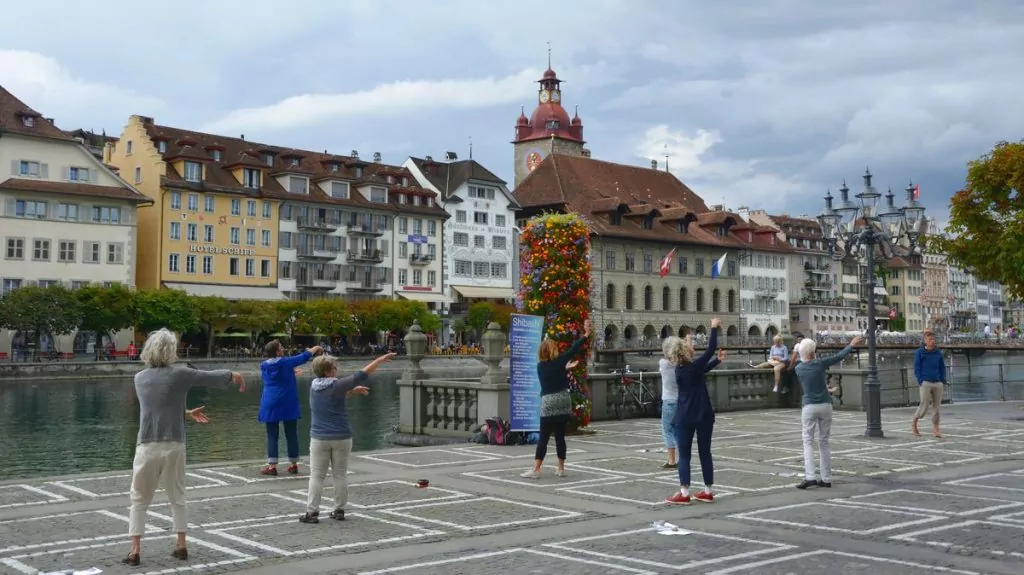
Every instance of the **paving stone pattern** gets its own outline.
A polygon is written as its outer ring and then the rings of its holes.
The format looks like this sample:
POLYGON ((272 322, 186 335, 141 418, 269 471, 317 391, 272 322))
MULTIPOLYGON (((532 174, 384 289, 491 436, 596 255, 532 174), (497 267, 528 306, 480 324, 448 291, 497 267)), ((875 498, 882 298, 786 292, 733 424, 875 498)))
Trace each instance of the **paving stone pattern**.
MULTIPOLYGON (((883 412, 884 440, 864 438, 862 413, 837 412, 833 426, 833 488, 794 489, 804 470, 798 410, 722 414, 715 429, 716 502, 672 507, 663 500, 678 489, 677 471, 665 468, 658 420, 629 420, 594 424, 594 433, 570 437, 567 477, 557 477, 551 460, 537 481, 519 477, 532 464, 533 446, 458 445, 355 453, 351 459, 346 522, 327 518, 334 501, 331 478, 327 478, 319 525, 298 523, 305 506, 308 465, 302 460, 298 476, 261 477, 262 462, 231 462, 188 469, 190 558, 186 563, 170 557, 173 541, 170 511, 162 493, 151 506, 141 568, 130 569, 119 563, 127 551, 129 471, 70 477, 0 483, 0 573, 24 574, 96 567, 107 573, 303 573, 502 574, 678 573, 788 575, 827 573, 882 575, 932 573, 1017 574, 1024 562, 1024 423, 1018 422, 1018 404, 967 404, 943 409, 945 439, 909 435, 910 409, 883 412), (652 521, 666 521, 680 528, 666 533, 652 528, 652 521)), ((702 483, 696 453, 691 466, 695 491, 702 483)))

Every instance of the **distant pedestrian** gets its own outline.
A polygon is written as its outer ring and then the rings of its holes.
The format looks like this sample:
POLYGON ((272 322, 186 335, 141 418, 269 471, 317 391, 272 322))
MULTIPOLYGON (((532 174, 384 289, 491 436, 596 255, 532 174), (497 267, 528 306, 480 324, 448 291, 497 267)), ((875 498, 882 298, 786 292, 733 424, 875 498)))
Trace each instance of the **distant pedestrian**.
POLYGON ((541 468, 551 436, 555 437, 557 461, 556 475, 564 478, 567 449, 565 437, 566 427, 573 413, 573 409, 568 370, 574 366, 569 364, 581 350, 591 335, 591 321, 585 319, 583 336, 575 341, 562 353, 558 354, 558 345, 552 338, 546 338, 541 342, 537 371, 541 389, 541 414, 539 440, 537 444, 533 468, 521 474, 522 477, 535 479, 540 477, 541 468))
POLYGON ((692 444, 695 435, 704 483, 704 488, 694 496, 697 500, 710 503, 714 498, 713 491, 714 473, 711 446, 715 415, 708 390, 705 375, 714 360, 720 323, 720 318, 713 318, 710 324, 711 330, 706 350, 699 358, 692 347, 684 345, 677 349, 671 360, 675 365, 675 375, 679 397, 673 422, 680 459, 678 463, 680 490, 665 500, 672 504, 691 504, 690 491, 692 444))
POLYGON ((129 533, 131 540, 131 550, 122 563, 135 567, 140 564, 141 539, 146 530, 148 508, 159 485, 163 485, 168 497, 173 526, 178 538, 172 556, 187 561, 185 492, 186 486, 186 450, 184 417, 187 416, 198 423, 208 423, 202 407, 186 410, 187 393, 191 387, 238 386, 239 391, 245 391, 244 380, 240 374, 226 370, 204 371, 175 366, 178 340, 174 334, 166 329, 161 329, 149 335, 140 357, 147 367, 135 375, 134 384, 140 407, 139 425, 130 492, 129 533))
POLYGON ((829 442, 833 410, 828 384, 828 368, 839 363, 852 352, 853 348, 863 342, 863 337, 858 335, 841 351, 828 358, 816 358, 816 341, 806 337, 796 347, 801 360, 794 368, 803 392, 801 417, 803 449, 805 469, 805 480, 797 485, 797 489, 806 489, 812 486, 831 487, 832 473, 830 446, 829 442), (817 434, 820 462, 817 480, 815 472, 814 445, 815 436, 817 434))
POLYGON ((303 523, 318 523, 324 481, 329 467, 333 478, 334 494, 334 508, 328 517, 337 520, 344 520, 348 494, 347 471, 348 459, 352 449, 352 432, 347 413, 347 397, 355 394, 368 395, 369 389, 361 384, 382 364, 396 356, 390 352, 376 359, 357 372, 342 378, 337 378, 337 359, 326 354, 315 358, 312 365, 315 378, 312 382, 310 392, 311 427, 310 434, 310 474, 308 487, 306 512, 298 519, 303 523))
POLYGON ((773 337, 773 344, 769 352, 769 357, 767 361, 757 364, 750 362, 750 367, 757 369, 772 368, 774 373, 774 385, 773 392, 778 393, 781 380, 782 371, 789 365, 788 351, 780 334, 773 337))
POLYGON ((279 427, 284 426, 288 456, 290 464, 287 470, 290 474, 298 474, 299 449, 297 424, 301 414, 296 375, 300 373, 299 367, 311 360, 313 356, 322 352, 320 346, 315 346, 301 353, 291 356, 284 356, 284 348, 278 340, 272 340, 265 345, 264 352, 268 358, 261 363, 261 371, 263 387, 257 421, 266 425, 268 465, 261 470, 262 475, 276 476, 279 456, 279 427))
POLYGON ((942 351, 936 347, 935 333, 926 329, 923 333, 923 345, 915 351, 914 364, 914 374, 919 386, 920 404, 913 417, 911 431, 916 436, 920 436, 918 421, 926 415, 930 405, 933 411, 932 420, 934 437, 941 438, 940 425, 940 412, 943 394, 946 381, 946 368, 942 351))

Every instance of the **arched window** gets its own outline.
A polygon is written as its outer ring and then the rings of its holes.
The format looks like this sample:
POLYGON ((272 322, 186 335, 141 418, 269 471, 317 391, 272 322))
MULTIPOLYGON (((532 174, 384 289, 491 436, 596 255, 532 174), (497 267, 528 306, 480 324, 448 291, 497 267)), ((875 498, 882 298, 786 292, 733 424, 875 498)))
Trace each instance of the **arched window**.
POLYGON ((720 312, 720 291, 718 288, 714 288, 712 294, 712 311, 716 313, 720 312))
POLYGON ((625 308, 630 310, 634 309, 634 289, 632 285, 626 285, 626 297, 625 308))
POLYGON ((671 292, 670 288, 666 286, 667 287, 663 287, 662 294, 662 305, 663 311, 670 311, 671 306, 670 304, 671 292))
POLYGON ((653 310, 653 289, 650 285, 644 287, 644 309, 648 311, 653 310))
POLYGON ((606 309, 615 309, 616 295, 615 285, 610 283, 606 287, 606 309))
POLYGON ((736 294, 735 290, 730 289, 727 296, 727 308, 729 313, 735 313, 736 309, 736 294))
POLYGON ((696 292, 696 312, 704 312, 704 288, 698 288, 696 292))
POLYGON ((688 291, 686 287, 681 287, 679 290, 679 311, 688 311, 688 291))

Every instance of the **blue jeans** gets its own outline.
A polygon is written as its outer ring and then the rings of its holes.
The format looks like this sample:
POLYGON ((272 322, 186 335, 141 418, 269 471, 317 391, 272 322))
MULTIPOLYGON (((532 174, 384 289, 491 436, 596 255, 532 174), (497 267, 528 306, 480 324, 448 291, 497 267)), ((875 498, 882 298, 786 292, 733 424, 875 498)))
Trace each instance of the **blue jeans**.
POLYGON ((663 401, 661 408, 661 418, 663 439, 666 447, 670 449, 676 448, 676 434, 673 422, 675 416, 677 405, 677 401, 663 401))
POLYGON ((694 434, 697 438, 697 445, 703 479, 706 486, 713 486, 713 464, 711 452, 711 443, 714 421, 706 421, 691 425, 684 425, 676 428, 676 440, 679 450, 678 472, 681 486, 689 486, 691 481, 690 473, 691 451, 694 434))
MULTIPOLYGON (((282 422, 285 433, 288 457, 291 463, 297 463, 299 458, 299 447, 297 431, 297 421, 292 420, 282 422)), ((268 463, 275 464, 278 462, 279 452, 278 448, 279 438, 279 426, 278 422, 267 422, 266 426, 268 463)))

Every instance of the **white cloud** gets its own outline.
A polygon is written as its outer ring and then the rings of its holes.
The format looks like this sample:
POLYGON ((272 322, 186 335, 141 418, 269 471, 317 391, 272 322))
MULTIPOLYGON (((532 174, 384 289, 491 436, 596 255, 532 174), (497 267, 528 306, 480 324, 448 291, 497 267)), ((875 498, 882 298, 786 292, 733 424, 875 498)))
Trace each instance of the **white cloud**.
POLYGON ((682 131, 671 131, 668 126, 663 124, 648 129, 643 136, 637 146, 637 155, 646 159, 657 159, 661 161, 665 156, 669 156, 669 166, 672 171, 684 173, 702 169, 702 156, 715 145, 723 141, 718 131, 711 131, 699 129, 691 136, 682 131))
POLYGON ((238 109, 205 126, 204 130, 216 133, 236 131, 240 129, 284 129, 301 127, 341 118, 381 115, 393 116, 431 109, 464 109, 519 104, 533 92, 541 72, 535 69, 526 69, 516 74, 500 78, 490 77, 479 79, 434 80, 406 80, 380 85, 365 91, 333 94, 307 94, 289 97, 277 103, 265 106, 238 109))
POLYGON ((0 50, 0 83, 17 97, 44 115, 58 117, 71 116, 77 121, 83 121, 82 115, 93 114, 104 109, 121 117, 122 123, 133 110, 152 111, 162 106, 162 101, 157 98, 143 96, 116 86, 75 77, 56 60, 35 52, 12 50, 0 50))

